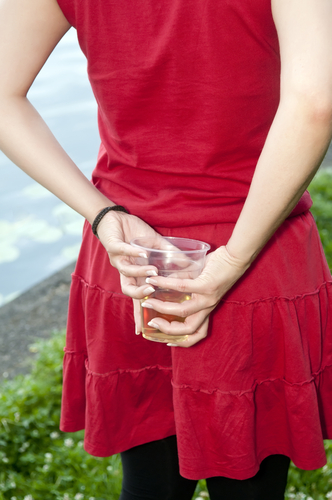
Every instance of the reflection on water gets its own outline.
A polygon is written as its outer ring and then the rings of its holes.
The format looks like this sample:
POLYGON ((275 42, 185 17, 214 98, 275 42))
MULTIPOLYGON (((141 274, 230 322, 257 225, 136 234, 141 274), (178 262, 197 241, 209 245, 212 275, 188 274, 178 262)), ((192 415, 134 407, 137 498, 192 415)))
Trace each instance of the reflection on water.
MULTIPOLYGON (((58 270, 76 258, 80 244, 83 219, 54 196, 31 179, 0 153, 0 305, 6 302, 58 270)), ((96 104, 86 76, 86 61, 78 46, 75 29, 71 29, 65 36, 51 55, 35 82, 29 93, 29 98, 43 117, 61 144, 88 178, 90 177, 96 158, 99 142, 96 118, 96 104)))

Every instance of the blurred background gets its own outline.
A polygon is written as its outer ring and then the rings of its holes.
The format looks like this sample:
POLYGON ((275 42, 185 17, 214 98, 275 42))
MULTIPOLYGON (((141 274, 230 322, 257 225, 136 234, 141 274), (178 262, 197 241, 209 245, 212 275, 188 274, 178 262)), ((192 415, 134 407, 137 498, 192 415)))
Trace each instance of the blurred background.
MULTIPOLYGON (((39 185, 13 164, 0 152, 0 306, 13 299, 23 292, 76 259, 81 239, 83 218, 74 212, 45 189, 39 185)), ((63 147, 89 179, 96 160, 99 143, 97 127, 97 108, 86 74, 86 60, 79 48, 75 29, 70 29, 53 52, 29 92, 28 97, 47 123, 63 147)))

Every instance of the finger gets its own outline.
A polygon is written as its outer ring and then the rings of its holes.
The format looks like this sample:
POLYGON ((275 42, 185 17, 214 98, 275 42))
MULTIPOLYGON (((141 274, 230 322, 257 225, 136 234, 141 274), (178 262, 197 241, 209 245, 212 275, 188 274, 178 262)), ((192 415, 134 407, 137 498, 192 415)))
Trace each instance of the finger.
POLYGON ((133 307, 135 326, 135 333, 136 335, 140 335, 142 331, 141 313, 140 308, 140 301, 135 299, 133 299, 133 307))
MULTIPOLYGON (((135 247, 131 245, 120 240, 116 240, 112 239, 104 245, 107 251, 111 255, 115 255, 130 256, 130 257, 147 259, 147 254, 143 249, 135 247)), ((145 260, 145 264, 147 264, 147 260, 145 260)))
POLYGON ((128 263, 128 261, 121 260, 117 260, 117 265, 115 265, 111 262, 112 266, 117 268, 120 273, 125 276, 132 277, 137 277, 158 276, 157 268, 153 266, 142 266, 134 264, 128 263))
POLYGON ((150 251, 160 250, 169 252, 184 253, 172 243, 172 239, 169 240, 162 236, 158 233, 155 233, 153 237, 150 236, 139 238, 139 244, 137 243, 137 239, 131 240, 131 245, 142 248, 142 246, 145 247, 148 252, 150 251))
POLYGON ((140 246, 148 255, 149 262, 152 264, 156 264, 160 269, 177 270, 178 277, 195 279, 198 276, 200 267, 197 262, 192 260, 191 251, 189 248, 187 253, 176 246, 177 238, 171 239, 169 240, 160 236, 156 233, 155 237, 140 238, 132 240, 131 243, 134 246, 140 246), (187 276, 182 273, 186 272, 187 276))
POLYGON ((208 331, 209 319, 209 315, 198 329, 196 332, 189 336, 186 340, 182 341, 171 340, 167 345, 170 346, 187 348, 192 346, 207 337, 208 331))
POLYGON ((191 335, 195 333, 200 327, 213 308, 210 308, 199 312, 186 318, 184 322, 174 321, 169 322, 163 318, 159 317, 153 318, 148 324, 150 327, 158 329, 164 333, 170 335, 191 335))
POLYGON ((200 311, 208 308, 213 306, 210 298, 199 294, 195 294, 190 298, 181 302, 175 302, 163 301, 156 298, 150 296, 147 300, 142 303, 142 307, 144 307, 148 309, 152 309, 157 312, 163 314, 173 315, 177 316, 181 318, 185 318, 194 314, 200 311))
POLYGON ((199 277, 195 279, 184 279, 168 278, 160 276, 155 277, 148 277, 145 282, 154 286, 158 286, 159 288, 175 290, 180 292, 187 293, 206 293, 207 284, 204 280, 199 277))
POLYGON ((158 275, 158 269, 152 265, 148 265, 146 258, 139 257, 139 258, 125 256, 123 255, 109 255, 110 264, 117 269, 120 273, 126 276, 145 277, 150 276, 154 276, 154 277, 158 275))
POLYGON ((126 277, 120 274, 121 289, 124 294, 134 299, 138 299, 139 300, 150 295, 155 292, 154 288, 149 285, 145 284, 141 286, 137 286, 136 278, 130 277, 126 277))

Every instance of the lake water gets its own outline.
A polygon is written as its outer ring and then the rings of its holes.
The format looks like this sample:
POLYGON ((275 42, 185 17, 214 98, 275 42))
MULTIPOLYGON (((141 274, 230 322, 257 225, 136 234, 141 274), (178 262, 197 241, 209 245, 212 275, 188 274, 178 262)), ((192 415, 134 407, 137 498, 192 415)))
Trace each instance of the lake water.
MULTIPOLYGON (((83 218, 76 213, 39 185, 13 164, 0 152, 0 305, 6 302, 76 259, 81 239, 83 218)), ((29 93, 29 98, 45 120, 59 141, 86 176, 90 178, 96 159, 99 143, 97 127, 97 107, 86 74, 86 61, 78 46, 75 29, 71 29, 60 42, 38 76, 29 93)))
MULTIPOLYGON (((83 219, 46 190, 32 180, 12 163, 0 152, 0 305, 4 304, 32 286, 76 259, 81 239, 83 219)), ((71 29, 57 46, 39 75, 29 93, 29 97, 64 148, 88 178, 91 174, 96 159, 99 142, 96 117, 96 104, 86 76, 86 61, 78 46, 75 29, 71 29)), ((332 152, 331 147, 323 164, 332 166, 332 152)))

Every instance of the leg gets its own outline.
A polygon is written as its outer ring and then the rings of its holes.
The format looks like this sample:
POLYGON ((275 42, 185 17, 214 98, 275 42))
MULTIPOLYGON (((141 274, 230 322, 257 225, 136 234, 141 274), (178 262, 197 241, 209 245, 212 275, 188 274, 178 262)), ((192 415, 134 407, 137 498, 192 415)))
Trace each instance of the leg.
POLYGON ((172 436, 167 438, 135 447, 121 454, 123 469, 123 475, 122 492, 119 500, 191 500, 194 493, 197 481, 188 480, 180 476, 177 451, 176 436, 172 436))
POLYGON ((262 461, 259 472, 254 477, 244 480, 238 480, 222 477, 213 477, 206 480, 211 500, 283 500, 287 481, 288 470, 290 462, 289 458, 283 455, 271 455, 262 461))

